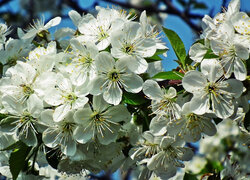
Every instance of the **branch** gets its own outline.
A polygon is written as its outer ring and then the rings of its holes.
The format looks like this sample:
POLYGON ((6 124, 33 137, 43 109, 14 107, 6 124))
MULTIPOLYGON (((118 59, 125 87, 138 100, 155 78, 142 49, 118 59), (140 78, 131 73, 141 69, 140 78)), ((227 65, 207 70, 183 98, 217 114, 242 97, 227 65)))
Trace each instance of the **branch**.
POLYGON ((0 6, 2 6, 10 2, 11 1, 13 0, 3 0, 0 2, 0 6))

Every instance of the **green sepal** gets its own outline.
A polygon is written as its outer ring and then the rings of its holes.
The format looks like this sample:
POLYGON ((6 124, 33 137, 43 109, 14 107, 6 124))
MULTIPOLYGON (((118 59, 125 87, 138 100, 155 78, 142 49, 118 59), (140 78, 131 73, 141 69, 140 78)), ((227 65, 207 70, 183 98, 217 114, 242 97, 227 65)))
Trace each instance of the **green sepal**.
POLYGON ((185 75, 177 71, 168 71, 166 72, 161 72, 157 74, 152 77, 154 79, 158 79, 173 80, 182 80, 182 79, 184 76, 185 75))
POLYGON ((147 102, 147 100, 141 92, 141 94, 139 93, 136 94, 127 92, 123 92, 123 102, 127 104, 134 105, 139 105, 143 104, 147 102))
POLYGON ((162 59, 162 58, 158 56, 161 55, 165 53, 168 49, 158 49, 152 57, 146 58, 145 58, 148 63, 157 61, 161 61, 162 59))
POLYGON ((215 55, 211 49, 208 49, 207 53, 204 55, 203 59, 215 59, 219 58, 219 56, 215 55))
POLYGON ((7 117, 9 116, 6 114, 1 114, 0 112, 0 121, 6 118, 7 117))

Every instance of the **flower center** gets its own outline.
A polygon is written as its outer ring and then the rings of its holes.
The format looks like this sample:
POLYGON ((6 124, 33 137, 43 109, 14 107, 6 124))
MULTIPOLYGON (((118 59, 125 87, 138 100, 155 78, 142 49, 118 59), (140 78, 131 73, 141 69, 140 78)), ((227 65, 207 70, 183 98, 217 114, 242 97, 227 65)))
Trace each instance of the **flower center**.
POLYGON ((20 123, 24 124, 28 122, 32 122, 30 121, 35 120, 31 115, 31 114, 27 112, 24 112, 20 119, 20 123))
POLYGON ((90 64, 94 61, 92 60, 94 59, 90 58, 89 54, 88 56, 79 56, 81 57, 77 60, 81 63, 84 64, 90 64))
POLYGON ((76 123, 70 122, 63 122, 62 127, 61 125, 62 129, 62 132, 65 133, 73 133, 73 130, 76 125, 76 123))
POLYGON ((99 35, 98 40, 101 41, 109 37, 108 33, 103 30, 102 26, 99 26, 98 29, 99 30, 99 34, 97 35, 99 35))
POLYGON ((94 123, 98 124, 102 122, 106 120, 98 113, 99 112, 94 111, 91 116, 91 118, 96 122, 94 123))
POLYGON ((134 53, 135 52, 135 48, 133 44, 128 44, 126 43, 123 48, 123 52, 130 55, 134 53))
POLYGON ((108 78, 112 81, 117 82, 120 78, 120 73, 116 70, 114 70, 108 73, 108 78))
POLYGON ((24 95, 29 97, 32 93, 33 95, 34 91, 31 87, 31 86, 23 84, 19 85, 22 87, 23 91, 23 93, 26 94, 24 95))
POLYGON ((217 94, 218 88, 217 88, 215 83, 209 83, 207 87, 208 94, 209 93, 211 93, 215 95, 217 94))
POLYGON ((76 101, 77 100, 77 96, 73 93, 69 93, 71 94, 67 94, 66 96, 63 96, 65 100, 66 101, 72 103, 76 101))

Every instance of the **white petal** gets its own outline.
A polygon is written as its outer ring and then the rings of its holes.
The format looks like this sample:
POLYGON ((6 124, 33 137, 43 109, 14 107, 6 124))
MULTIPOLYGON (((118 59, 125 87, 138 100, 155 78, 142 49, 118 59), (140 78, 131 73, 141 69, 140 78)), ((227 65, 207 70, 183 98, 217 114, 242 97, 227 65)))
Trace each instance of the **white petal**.
POLYGON ((225 94, 231 97, 232 99, 232 97, 236 98, 240 97, 243 92, 243 86, 242 82, 235 79, 230 79, 225 81, 224 81, 220 83, 218 87, 221 94, 225 94))
POLYGON ((150 57, 154 55, 156 51, 156 44, 154 40, 152 39, 142 39, 144 40, 140 40, 140 44, 136 45, 139 47, 136 48, 136 52, 140 55, 138 56, 145 57, 150 57))
POLYGON ((161 163, 163 157, 164 157, 163 151, 160 152, 152 156, 149 160, 147 164, 147 168, 152 171, 153 170, 157 169, 158 166, 159 168, 160 161, 161 163))
MULTIPOLYGON (((93 131, 91 124, 89 127, 88 124, 86 124, 86 127, 79 126, 75 129, 74 133, 74 137, 77 141, 78 142, 82 144, 84 144, 90 141, 92 137, 93 139, 94 137, 94 132, 93 134, 94 129, 93 131)), ((88 122, 90 123, 90 121, 85 121, 88 122)))
POLYGON ((111 104, 117 105, 121 102, 122 98, 122 91, 116 82, 113 82, 112 85, 109 86, 109 88, 106 88, 104 94, 103 92, 103 97, 105 101, 111 104))
POLYGON ((25 106, 24 108, 22 104, 17 102, 13 97, 6 95, 7 96, 3 96, 2 99, 2 103, 7 112, 11 113, 9 114, 17 115, 21 115, 24 110, 25 106))
POLYGON ((241 59, 237 58, 236 57, 234 64, 234 74, 236 79, 242 81, 244 81, 245 80, 247 75, 247 71, 245 66, 241 59))
POLYGON ((136 93, 140 92, 142 89, 142 87, 143 81, 141 77, 133 73, 129 73, 131 74, 127 74, 121 75, 120 79, 121 79, 122 84, 124 84, 124 86, 125 90, 129 92, 136 93))
POLYGON ((103 131, 102 129, 103 137, 101 133, 98 133, 97 136, 98 139, 101 144, 106 145, 111 144, 109 143, 115 142, 118 135, 118 130, 120 129, 120 125, 111 124, 109 128, 110 128, 110 130, 106 128, 103 131))
POLYGON ((106 81, 106 79, 102 76, 97 76, 92 82, 92 87, 90 91, 91 94, 94 95, 98 95, 102 93, 105 87, 103 87, 103 86, 106 81))
POLYGON ((169 136, 164 136, 161 141, 160 146, 162 148, 168 148, 175 140, 173 137, 169 136))
POLYGON ((41 114, 41 119, 42 123, 48 126, 49 127, 50 127, 54 126, 55 122, 54 124, 53 116, 54 110, 48 109, 44 110, 41 114))
POLYGON ((242 59, 247 60, 249 57, 249 50, 247 48, 240 44, 236 44, 234 45, 235 47, 236 55, 242 59))
POLYGON ((43 110, 43 103, 41 99, 36 96, 38 95, 32 94, 27 101, 27 106, 28 112, 30 112, 31 113, 33 117, 38 118, 43 110))
POLYGON ((21 73, 20 76, 21 74, 24 76, 21 76, 25 79, 23 79, 25 82, 25 84, 31 84, 33 81, 36 75, 36 70, 30 65, 27 63, 23 63, 25 62, 18 61, 18 62, 14 68, 18 71, 16 72, 21 73))
POLYGON ((139 74, 143 73, 147 70, 148 66, 148 65, 147 61, 143 58, 136 56, 137 57, 126 59, 128 60, 127 64, 129 69, 133 72, 137 74, 139 74))
POLYGON ((169 121, 169 120, 165 118, 160 118, 160 119, 157 117, 155 117, 151 120, 149 128, 152 133, 156 136, 160 136, 164 135, 167 131, 167 125, 169 121))
POLYGON ((226 15, 229 17, 233 15, 234 13, 239 11, 240 9, 240 0, 231 0, 228 6, 228 11, 227 9, 226 15))
POLYGON ((96 45, 99 51, 104 50, 110 45, 110 38, 106 38, 102 40, 96 45))
POLYGON ((185 75, 182 80, 182 84, 185 90, 191 93, 197 93, 202 92, 207 84, 207 80, 206 76, 202 73, 197 71, 188 71, 185 75))
POLYGON ((201 96, 194 96, 191 101, 190 104, 191 102, 190 107, 191 111, 192 111, 197 114, 200 115, 204 114, 204 113, 208 112, 210 106, 209 102, 209 98, 208 95, 205 94, 201 96))
POLYGON ((102 112, 107 109, 110 105, 104 100, 102 95, 98 95, 100 96, 94 96, 93 99, 93 109, 98 112, 102 112))
POLYGON ((25 40, 25 39, 29 39, 30 38, 35 37, 38 32, 36 29, 33 29, 29 31, 23 36, 21 38, 25 40))
POLYGON ((61 91, 57 89, 50 89, 47 93, 44 98, 44 101, 50 105, 55 106, 57 106, 64 103, 64 100, 61 94, 61 91))
POLYGON ((89 120, 90 118, 91 120, 91 115, 93 112, 90 107, 89 105, 84 105, 86 106, 82 109, 76 111, 74 115, 74 118, 77 123, 81 124, 81 125, 85 123, 85 121, 89 120))
POLYGON ((166 95, 167 97, 171 99, 175 97, 176 97, 177 93, 176 89, 174 87, 170 87, 167 92, 166 95))
POLYGON ((58 75, 57 84, 60 89, 61 90, 67 92, 72 92, 72 85, 71 81, 67 78, 65 78, 60 74, 58 75))
POLYGON ((73 22, 76 27, 77 27, 81 19, 81 15, 76 11, 75 10, 71 10, 71 12, 70 10, 68 14, 70 18, 73 22))
POLYGON ((214 94, 211 94, 211 96, 213 111, 215 112, 216 116, 223 119, 226 118, 230 117, 234 112, 234 110, 235 108, 233 103, 232 102, 231 98, 228 98, 224 96, 225 97, 221 96, 214 96, 214 94))
POLYGON ((88 102, 88 98, 86 97, 81 97, 77 98, 77 100, 73 103, 72 104, 72 109, 76 110, 77 109, 81 108, 82 107, 88 102))
POLYGON ((103 113, 104 116, 110 117, 109 119, 113 122, 127 122, 131 120, 131 115, 128 111, 126 107, 123 105, 116 105, 118 106, 113 106, 108 109, 108 110, 103 113))
POLYGON ((105 51, 106 52, 103 52, 99 53, 96 57, 96 62, 95 60, 97 70, 100 72, 108 72, 113 69, 114 65, 115 65, 115 61, 111 55, 111 54, 105 51))
POLYGON ((62 105, 61 105, 55 109, 53 116, 54 121, 57 122, 62 121, 70 110, 71 110, 71 106, 68 104, 64 104, 62 105))
POLYGON ((53 72, 45 72, 41 74, 36 78, 36 80, 33 85, 33 88, 36 93, 40 96, 43 97, 49 89, 54 88, 56 83, 57 77, 55 73, 53 72))
POLYGON ((150 98, 151 99, 156 100, 160 100, 162 99, 164 95, 160 87, 156 81, 152 80, 146 80, 143 85, 143 90, 144 94, 150 98))
POLYGON ((215 59, 204 59, 201 64, 201 72, 205 75, 206 75, 209 81, 211 82, 215 82, 224 74, 223 69, 220 63, 215 59))
POLYGON ((59 131, 58 133, 56 130, 52 129, 47 129, 43 134, 42 138, 45 145, 51 148, 53 148, 57 146, 58 142, 57 142, 59 137, 58 136, 59 131))
POLYGON ((72 136, 70 135, 66 136, 68 137, 64 137, 65 141, 61 141, 63 142, 61 145, 61 149, 64 154, 68 156, 73 156, 76 152, 76 143, 72 136))
POLYGON ((26 145, 35 147, 37 145, 37 141, 36 134, 32 128, 30 126, 25 132, 25 133, 19 135, 20 140, 26 144, 26 145))
MULTIPOLYGON (((129 22, 125 24, 124 27, 124 37, 125 35, 127 40, 132 40, 137 38, 140 33, 141 29, 141 27, 139 23, 137 22, 129 22)), ((117 37, 118 39, 120 38, 118 37, 117 37)))
POLYGON ((207 49, 205 45, 204 47, 204 45, 200 43, 195 43, 197 44, 192 45, 189 51, 189 55, 192 60, 196 62, 201 62, 204 57, 204 56, 207 52, 207 49))
POLYGON ((203 129, 203 132, 207 135, 212 136, 216 134, 217 130, 215 124, 210 121, 212 120, 203 120, 203 124, 205 125, 203 129))
POLYGON ((45 29, 49 29, 51 27, 58 25, 61 21, 61 17, 56 17, 52 19, 44 26, 45 29))

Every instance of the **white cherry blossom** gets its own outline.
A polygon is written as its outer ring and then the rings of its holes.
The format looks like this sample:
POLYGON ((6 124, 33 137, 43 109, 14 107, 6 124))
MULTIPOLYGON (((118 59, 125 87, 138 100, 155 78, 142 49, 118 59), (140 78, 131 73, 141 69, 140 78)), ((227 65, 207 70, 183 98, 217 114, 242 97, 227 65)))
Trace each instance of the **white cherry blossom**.
POLYGON ((80 86, 78 87, 74 86, 68 78, 64 78, 62 74, 58 74, 57 83, 57 87, 55 88, 51 88, 47 93, 44 98, 44 101, 50 105, 55 106, 56 106, 53 116, 54 121, 57 122, 62 121, 69 111, 74 110, 81 108, 88 102, 88 98, 84 96, 88 95, 88 89, 80 86))
POLYGON ((92 140, 98 140, 102 144, 106 145, 111 143, 115 141, 118 135, 118 132, 121 126, 120 122, 127 122, 131 117, 130 113, 127 111, 126 107, 122 105, 112 106, 105 102, 101 96, 94 96, 92 105, 87 104, 84 108, 77 111, 74 116, 75 120, 80 126, 77 127, 74 133, 74 136, 78 142, 84 144, 92 140))
POLYGON ((177 135, 181 137, 187 142, 195 142, 199 140, 200 140, 202 132, 203 133, 207 135, 212 136, 216 133, 216 127, 211 118, 209 117, 198 115, 192 112, 190 106, 190 102, 188 102, 182 106, 182 117, 173 121, 168 124, 167 129, 168 134, 175 135, 177 135))
POLYGON ((243 90, 243 84, 239 81, 235 79, 224 80, 222 76, 223 74, 222 66, 220 64, 216 59, 204 59, 201 64, 201 72, 192 70, 186 73, 182 81, 182 84, 185 90, 193 94, 193 97, 190 103, 190 110, 199 115, 201 115, 209 111, 209 109, 212 109, 216 116, 220 118, 226 118, 230 116, 234 113, 235 107, 234 102, 234 98, 238 97, 242 94, 243 90))
POLYGON ((146 60, 145 59, 146 57, 150 57, 154 55, 156 51, 156 44, 154 39, 148 38, 143 37, 142 30, 142 28, 140 24, 136 22, 127 22, 129 23, 125 23, 122 30, 118 30, 112 33, 111 40, 112 49, 111 47, 111 53, 115 58, 119 58, 122 61, 124 61, 130 70, 138 74, 143 73, 147 70, 148 66, 148 64, 146 60))
POLYGON ((55 148, 55 147, 59 146, 61 150, 65 155, 69 156, 73 156, 76 152, 76 147, 77 143, 73 135, 73 132, 77 126, 77 124, 74 120, 72 111, 68 111, 67 113, 60 122, 55 122, 53 116, 53 110, 46 110, 42 112, 41 117, 41 121, 49 127, 43 132, 43 136, 42 138, 45 145, 51 148, 55 148))
POLYGON ((129 92, 136 93, 140 92, 142 88, 143 81, 141 77, 132 72, 128 72, 126 65, 122 62, 124 61, 117 60, 116 62, 109 52, 101 52, 96 58, 96 67, 98 72, 98 76, 92 81, 93 85, 92 89, 90 93, 94 95, 98 95, 103 93, 103 97, 106 102, 116 105, 120 103, 122 99, 122 88, 129 92))
POLYGON ((177 95, 175 88, 171 87, 166 91, 166 89, 164 88, 160 88, 160 87, 156 81, 152 80, 147 80, 143 85, 143 91, 145 95, 152 99, 151 106, 154 115, 155 114, 158 118, 162 118, 160 117, 164 116, 171 121, 172 120, 180 118, 180 114, 181 110, 180 106, 175 102, 175 99, 177 95))
POLYGON ((44 129, 44 126, 42 122, 38 119, 40 115, 43 110, 43 105, 42 100, 38 98, 35 94, 32 94, 28 100, 24 103, 17 102, 13 97, 9 96, 8 95, 3 97, 2 104, 3 102, 4 107, 10 115, 10 116, 1 121, 0 125, 1 131, 11 132, 15 132, 17 136, 18 139, 22 141, 29 146, 36 146, 37 144, 37 139, 36 134, 44 129))
POLYGON ((25 39, 29 39, 33 38, 38 34, 44 31, 46 31, 50 28, 57 25, 61 22, 61 17, 56 17, 52 19, 47 23, 45 25, 44 18, 43 18, 40 20, 37 19, 37 20, 33 22, 34 24, 32 25, 31 23, 29 30, 27 30, 27 33, 22 37, 20 38, 25 39))

